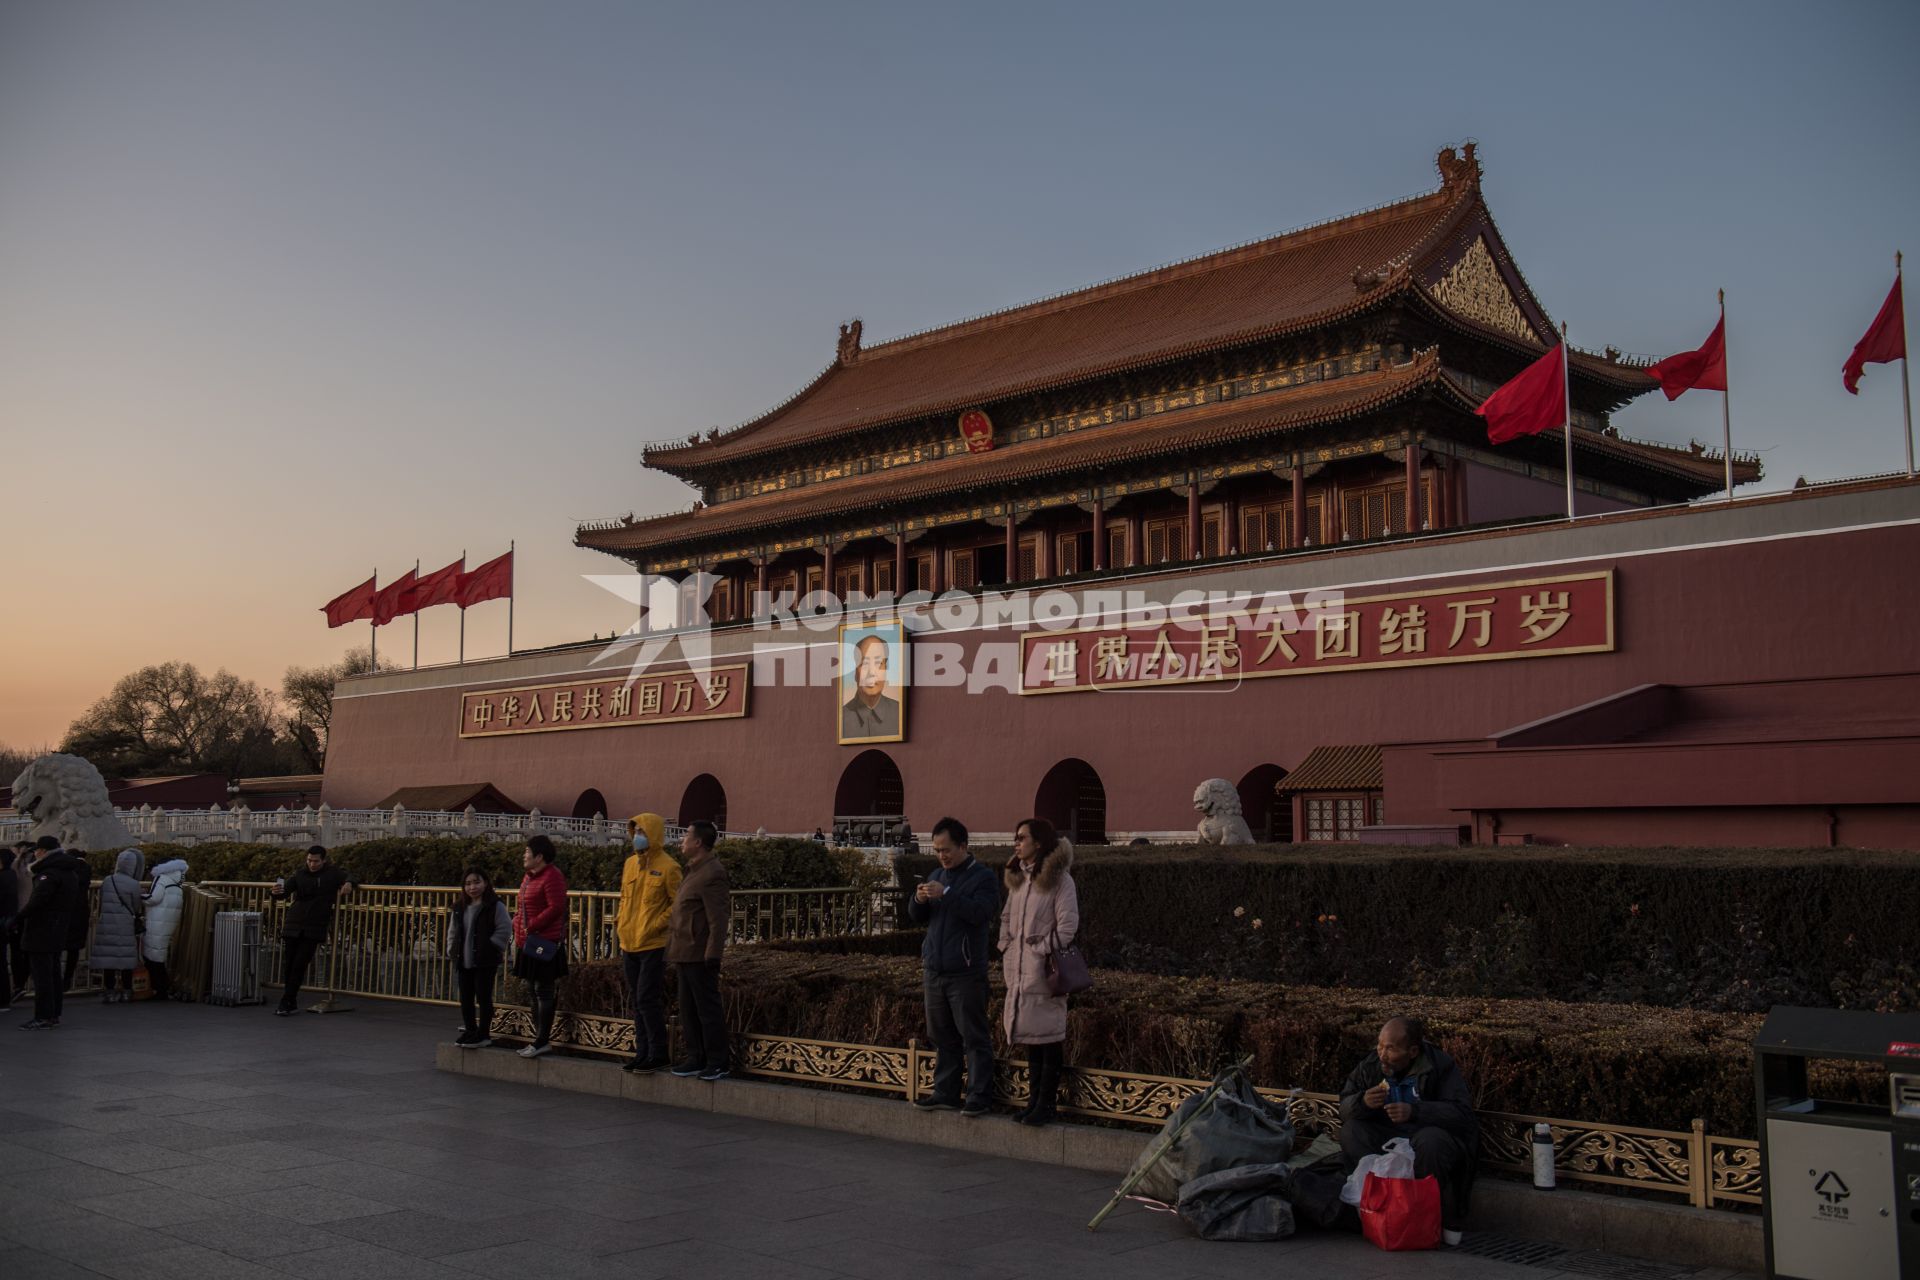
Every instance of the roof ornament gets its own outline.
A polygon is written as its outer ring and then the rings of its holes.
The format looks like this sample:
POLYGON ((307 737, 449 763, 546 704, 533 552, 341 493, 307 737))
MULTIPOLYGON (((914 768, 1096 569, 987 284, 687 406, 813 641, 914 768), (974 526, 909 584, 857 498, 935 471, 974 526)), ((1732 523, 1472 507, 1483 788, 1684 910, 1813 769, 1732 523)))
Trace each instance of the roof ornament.
POLYGON ((1481 179, 1481 169, 1476 155, 1477 145, 1475 141, 1467 140, 1458 151, 1452 146, 1443 148, 1438 154, 1436 162, 1445 189, 1471 190, 1478 187, 1481 179))
POLYGON ((1622 353, 1618 348, 1608 344, 1604 349, 1604 357, 1610 364, 1619 364, 1622 353))
POLYGON ((859 356, 863 323, 857 316, 850 323, 840 325, 837 355, 837 364, 844 366, 848 366, 856 362, 859 356))
POLYGON ((1387 281, 1392 274, 1390 266, 1383 265, 1376 267, 1355 267, 1351 277, 1356 292, 1364 293, 1378 287, 1387 281))

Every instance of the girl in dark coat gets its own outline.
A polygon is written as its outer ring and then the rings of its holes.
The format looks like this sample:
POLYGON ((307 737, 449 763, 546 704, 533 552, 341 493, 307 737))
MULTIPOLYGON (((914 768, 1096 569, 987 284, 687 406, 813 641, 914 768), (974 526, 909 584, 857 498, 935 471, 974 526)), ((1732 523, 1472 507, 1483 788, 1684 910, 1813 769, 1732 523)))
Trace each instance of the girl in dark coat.
POLYGON ((463 874, 463 896, 451 913, 447 935, 447 954, 455 969, 464 1028, 456 1043, 463 1048, 480 1048, 492 1045, 490 1033, 493 1017, 493 992, 498 971, 512 936, 512 921, 485 871, 471 866, 463 874))

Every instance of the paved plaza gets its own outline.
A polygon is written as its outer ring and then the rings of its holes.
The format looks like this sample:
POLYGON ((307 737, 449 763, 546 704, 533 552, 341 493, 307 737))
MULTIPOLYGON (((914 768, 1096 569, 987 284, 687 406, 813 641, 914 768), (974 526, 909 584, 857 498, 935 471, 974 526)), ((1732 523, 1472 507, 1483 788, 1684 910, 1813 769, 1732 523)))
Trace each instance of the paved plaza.
MULTIPOLYGON (((265 1009, 72 1001, 58 1031, 19 1033, 20 1010, 0 1031, 0 1272, 13 1280, 125 1277, 141 1280, 238 1280, 242 1278, 539 1277, 863 1278, 1177 1280, 1181 1277, 1480 1277, 1540 1280, 1572 1273, 1456 1253, 1384 1255, 1357 1237, 1307 1234, 1276 1244, 1208 1244, 1192 1239, 1175 1217, 1125 1205, 1095 1234, 1084 1227, 1113 1189, 1110 1175, 452 1075, 433 1070, 434 1046, 454 1031, 454 1010, 361 1000, 345 1015, 274 1019, 265 1009)), ((1724 1270, 1647 1268, 1637 1274, 1726 1278, 1724 1270)))

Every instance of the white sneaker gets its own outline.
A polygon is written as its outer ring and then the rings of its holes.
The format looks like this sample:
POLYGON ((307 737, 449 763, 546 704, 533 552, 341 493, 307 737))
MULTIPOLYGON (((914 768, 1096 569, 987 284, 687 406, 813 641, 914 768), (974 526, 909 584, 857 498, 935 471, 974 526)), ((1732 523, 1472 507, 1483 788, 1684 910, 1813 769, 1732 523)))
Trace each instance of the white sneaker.
POLYGON ((518 1051, 518 1056, 531 1059, 550 1053, 552 1049, 551 1044, 528 1044, 518 1051))
POLYGON ((1444 1244, 1449 1247, 1457 1247, 1461 1245, 1463 1240, 1463 1234, 1460 1230, 1443 1229, 1442 1236, 1444 1244))

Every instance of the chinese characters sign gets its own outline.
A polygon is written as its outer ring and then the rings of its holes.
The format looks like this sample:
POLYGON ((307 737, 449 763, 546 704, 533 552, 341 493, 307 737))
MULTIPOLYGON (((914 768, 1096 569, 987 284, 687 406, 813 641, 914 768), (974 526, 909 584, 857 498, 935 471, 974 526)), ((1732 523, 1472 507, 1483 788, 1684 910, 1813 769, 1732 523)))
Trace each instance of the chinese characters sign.
POLYGON ((742 717, 747 714, 750 665, 741 664, 694 671, 652 672, 635 679, 606 679, 462 692, 460 734, 462 738, 742 717))
POLYGON ((1612 572, 1604 572, 1369 597, 1349 597, 1301 611, 1229 614, 1077 631, 1032 631, 1023 636, 1021 693, 1047 693, 1193 683, 1230 682, 1250 678, 1611 651, 1614 647, 1612 572))

